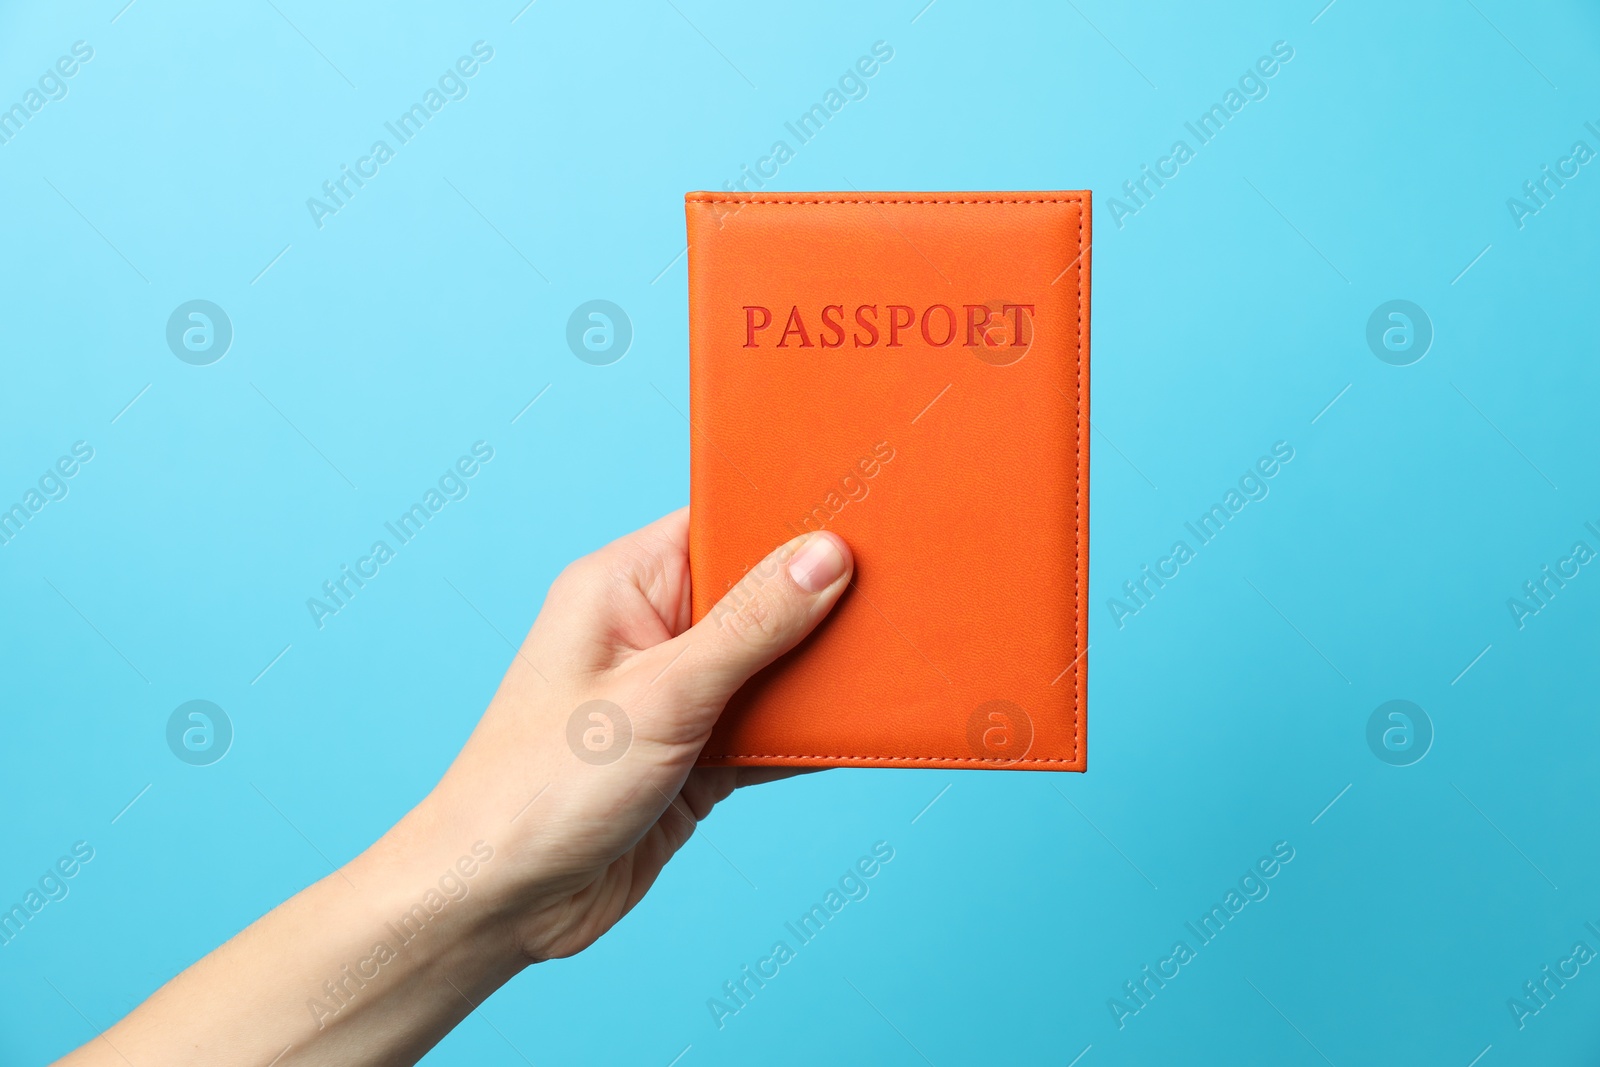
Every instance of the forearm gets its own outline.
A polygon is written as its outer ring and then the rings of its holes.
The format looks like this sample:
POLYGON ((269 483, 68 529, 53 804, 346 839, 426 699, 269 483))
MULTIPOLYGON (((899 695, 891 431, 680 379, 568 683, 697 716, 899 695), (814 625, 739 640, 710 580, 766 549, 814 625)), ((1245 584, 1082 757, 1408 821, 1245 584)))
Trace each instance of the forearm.
POLYGON ((456 840, 423 809, 416 810, 359 858, 293 897, 182 973, 109 1031, 60 1062, 71 1067, 202 1064, 235 1067, 406 1064, 415 1062, 478 1004, 527 963, 508 934, 495 887, 497 854, 491 841, 456 840))
POLYGON ((740 783, 771 779, 773 771, 694 766, 720 711, 737 688, 804 638, 844 592, 851 575, 849 551, 832 533, 806 534, 782 546, 740 580, 727 610, 689 626, 688 516, 685 508, 573 565, 554 581, 539 617, 471 738, 431 795, 364 854, 282 905, 174 979, 121 1022, 60 1062, 71 1067, 290 1067, 413 1064, 479 1003, 531 961, 569 957, 591 945, 635 905, 702 818, 740 783))

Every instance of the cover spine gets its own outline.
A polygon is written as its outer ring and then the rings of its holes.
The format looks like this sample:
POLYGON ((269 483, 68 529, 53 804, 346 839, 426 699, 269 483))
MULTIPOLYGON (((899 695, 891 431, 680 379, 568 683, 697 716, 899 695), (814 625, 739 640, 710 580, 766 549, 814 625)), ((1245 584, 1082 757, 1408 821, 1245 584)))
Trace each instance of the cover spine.
MULTIPOLYGON (((704 494, 709 487, 701 483, 708 475, 707 459, 702 455, 703 441, 694 431, 697 414, 709 409, 702 392, 709 377, 703 364, 710 356, 704 334, 709 308, 705 307, 704 296, 698 285, 697 260, 707 252, 703 244, 710 236, 702 224, 709 205, 694 200, 690 193, 685 199, 688 291, 689 399, 688 421, 690 472, 690 500, 706 499, 704 494)), ((708 533, 703 527, 706 517, 691 508, 689 534, 689 559, 691 579, 691 622, 698 622, 710 609, 713 603, 709 581, 700 562, 708 533)))

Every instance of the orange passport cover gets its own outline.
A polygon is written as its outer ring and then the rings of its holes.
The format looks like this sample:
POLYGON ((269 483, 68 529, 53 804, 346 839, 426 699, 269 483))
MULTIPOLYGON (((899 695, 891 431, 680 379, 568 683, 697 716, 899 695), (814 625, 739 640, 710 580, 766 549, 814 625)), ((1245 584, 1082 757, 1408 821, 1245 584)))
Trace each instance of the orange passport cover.
POLYGON ((1084 769, 1088 569, 1090 194, 1086 192, 690 193, 686 197, 689 252, 692 613, 697 621, 771 549, 806 530, 830 529, 852 546, 856 575, 833 612, 796 650, 753 678, 728 704, 700 758, 703 765, 1084 769))

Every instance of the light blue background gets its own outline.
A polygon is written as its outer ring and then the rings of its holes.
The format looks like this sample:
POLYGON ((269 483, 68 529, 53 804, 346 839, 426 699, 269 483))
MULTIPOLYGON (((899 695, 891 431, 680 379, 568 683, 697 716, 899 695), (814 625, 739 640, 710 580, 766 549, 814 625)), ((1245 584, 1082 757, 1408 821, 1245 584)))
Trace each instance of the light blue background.
POLYGON ((1600 1051, 1600 969, 1589 966, 1519 1031, 1506 1002, 1600 922, 1595 651, 1600 580, 1588 567, 1519 631, 1505 602, 1600 520, 1594 441, 1596 247, 1600 170, 1591 164, 1520 230, 1505 203, 1600 121, 1594 9, 1485 0, 1422 4, 1034 5, 963 0, 735 5, 711 0, 358 5, 97 0, 7 7, 0 19, 0 105, 17 99, 79 39, 95 56, 0 152, 0 501, 9 506, 78 439, 96 456, 1 554, 0 903, 9 904, 78 839, 97 855, 0 956, 0 1061, 39 1064, 109 1025, 189 962, 368 843, 429 788, 474 724, 556 572, 570 559, 687 501, 684 192, 735 178, 879 39, 895 56, 768 188, 1095 190, 1091 759, 1087 775, 843 771, 755 790, 718 810, 640 908, 583 957, 528 970, 443 1041, 429 1063, 978 1063, 1580 1064, 1600 1051), (470 489, 319 632, 305 602, 478 439, 496 450, 470 489), (877 840, 897 850, 870 890, 720 1032, 705 1004, 877 840), (1296 457, 1145 609, 1119 629, 1105 603, 1280 440, 1296 457), (494 59, 320 231, 304 204, 479 39, 494 59), (1120 1031, 1107 1004, 1279 840, 1296 859, 1120 1031), (1295 58, 1120 230, 1109 201, 1280 39, 1295 58), (167 715, 196 697, 225 707, 237 736, 221 763, 188 767, 165 747, 167 715), (1364 736, 1372 709, 1397 697, 1424 707, 1437 734, 1423 761, 1400 769, 1376 759, 1364 736), (620 363, 590 367, 565 347, 568 313, 593 297, 626 307, 636 338, 620 363), (167 315, 194 297, 226 308, 236 337, 220 363, 190 367, 165 347, 167 315), (1437 334, 1424 360, 1394 368, 1367 349, 1368 314, 1396 297, 1425 307, 1437 334))

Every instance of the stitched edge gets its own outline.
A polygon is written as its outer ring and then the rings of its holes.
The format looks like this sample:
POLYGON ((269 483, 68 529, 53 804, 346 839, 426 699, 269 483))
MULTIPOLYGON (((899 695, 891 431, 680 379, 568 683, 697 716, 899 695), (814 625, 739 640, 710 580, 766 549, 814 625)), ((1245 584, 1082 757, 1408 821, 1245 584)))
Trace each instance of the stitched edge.
MULTIPOLYGON (((1020 758, 1007 760, 970 757, 865 756, 831 755, 744 754, 702 755, 697 763, 723 763, 735 760, 800 760, 878 762, 882 761, 951 763, 960 765, 981 764, 1080 764, 1083 744, 1082 707, 1075 686, 1072 725, 1073 747, 1071 759, 1020 758)), ((1080 264, 1078 276, 1077 368, 1077 401, 1074 405, 1075 428, 1074 473, 1075 492, 1074 593, 1074 627, 1082 617, 1081 547, 1083 543, 1083 489, 1082 485, 1083 409, 1087 397, 1082 380, 1087 361, 1084 332, 1085 312, 1085 268, 1080 264)), ((1084 253, 1085 198, 1081 197, 1026 199, 900 199, 865 197, 851 199, 807 200, 762 199, 758 193, 743 197, 687 196, 689 203, 729 203, 771 205, 916 204, 1006 205, 1013 204, 1073 204, 1079 207, 1078 242, 1081 257, 1084 253)), ((1077 631, 1078 643, 1086 643, 1086 635, 1077 631)))
POLYGON ((1068 197, 1041 199, 913 199, 867 198, 817 200, 781 200, 735 197, 695 197, 691 195, 685 198, 689 203, 724 203, 801 206, 811 205, 862 204, 978 204, 996 205, 1019 204, 1076 204, 1081 206, 1084 202, 1083 197, 1068 197))
MULTIPOLYGON (((1087 314, 1085 280, 1088 269, 1088 262, 1080 262, 1078 269, 1077 376, 1077 395, 1074 407, 1076 432, 1074 474, 1075 486, 1074 605, 1074 628, 1076 641, 1085 645, 1075 658, 1081 661, 1087 650, 1087 634, 1079 630, 1080 620, 1086 628, 1087 618, 1083 603, 1081 556, 1087 544, 1083 525, 1087 502, 1083 484, 1084 408, 1088 401, 1088 392, 1084 380, 1088 359, 1086 336, 1087 314)), ((1086 661, 1074 682, 1073 719, 1073 762, 1082 761, 1084 754, 1083 724, 1086 700, 1086 686, 1077 684, 1088 668, 1086 661), (1079 699, 1080 689, 1084 699, 1079 699)), ((1078 240, 1080 260, 1090 250, 1085 245, 1085 224, 1088 214, 1079 203, 1078 240)))
POLYGON ((1069 759, 1022 758, 1017 759, 964 757, 877 756, 835 755, 742 754, 700 757, 702 762, 723 762, 739 759, 777 760, 795 760, 932 762, 966 764, 979 763, 995 763, 1010 766, 1027 763, 1051 763, 1072 764, 1078 762, 1077 758, 1069 759))

